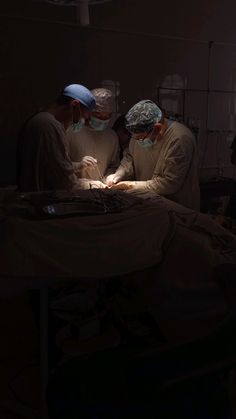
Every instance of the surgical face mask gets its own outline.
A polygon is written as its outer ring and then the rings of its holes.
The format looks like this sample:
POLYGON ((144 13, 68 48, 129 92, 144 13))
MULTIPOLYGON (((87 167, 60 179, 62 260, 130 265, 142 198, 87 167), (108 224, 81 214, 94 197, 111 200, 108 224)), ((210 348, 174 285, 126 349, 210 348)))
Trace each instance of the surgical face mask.
POLYGON ((138 144, 143 148, 148 148, 154 145, 151 139, 149 138, 143 138, 145 139, 140 139, 138 140, 138 144))
POLYGON ((93 116, 91 116, 89 123, 90 127, 97 131, 101 131, 105 130, 108 126, 110 121, 110 119, 104 120, 99 119, 93 116))
POLYGON ((155 138, 156 139, 152 140, 154 132, 154 128, 148 135, 150 136, 147 136, 138 140, 138 144, 143 148, 148 148, 154 146, 157 142, 157 140, 159 135, 159 133, 157 137, 155 134, 155 138))
POLYGON ((74 133, 78 133, 81 130, 85 123, 85 119, 83 118, 82 118, 76 123, 72 123, 71 127, 70 125, 70 130, 74 132, 74 133))

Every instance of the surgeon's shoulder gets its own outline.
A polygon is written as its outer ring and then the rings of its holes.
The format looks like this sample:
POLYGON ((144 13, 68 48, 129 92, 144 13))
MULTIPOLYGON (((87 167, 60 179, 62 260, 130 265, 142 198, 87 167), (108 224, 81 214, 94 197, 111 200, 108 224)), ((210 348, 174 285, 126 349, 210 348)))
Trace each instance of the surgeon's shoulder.
POLYGON ((38 113, 29 120, 28 125, 36 130, 38 129, 38 130, 46 132, 55 131, 55 130, 60 132, 63 133, 65 132, 63 125, 57 120, 56 119, 51 113, 42 111, 38 113))
POLYGON ((177 139, 179 139, 179 141, 193 143, 191 144, 195 144, 195 138, 193 134, 189 128, 183 124, 176 121, 172 123, 170 127, 170 131, 172 131, 172 135, 177 139))
POLYGON ((36 113, 30 120, 31 123, 38 124, 47 122, 52 123, 55 121, 58 122, 52 114, 48 112, 44 111, 39 111, 41 112, 36 113))

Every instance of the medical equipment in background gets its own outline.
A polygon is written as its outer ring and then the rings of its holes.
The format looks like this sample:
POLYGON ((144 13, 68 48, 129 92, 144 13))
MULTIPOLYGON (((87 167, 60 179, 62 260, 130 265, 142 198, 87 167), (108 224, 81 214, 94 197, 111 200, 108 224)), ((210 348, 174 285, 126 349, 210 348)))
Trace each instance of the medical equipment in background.
POLYGON ((90 24, 89 7, 91 5, 95 5, 105 3, 110 1, 112 0, 32 0, 34 1, 38 1, 60 6, 72 6, 76 7, 76 14, 77 20, 80 24, 82 26, 86 26, 90 24))

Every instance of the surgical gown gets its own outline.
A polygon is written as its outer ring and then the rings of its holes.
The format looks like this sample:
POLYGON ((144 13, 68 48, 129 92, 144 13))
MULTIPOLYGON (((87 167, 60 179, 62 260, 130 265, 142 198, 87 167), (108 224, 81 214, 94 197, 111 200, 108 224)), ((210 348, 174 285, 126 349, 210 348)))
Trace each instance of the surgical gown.
POLYGON ((72 133, 68 134, 69 149, 70 157, 73 162, 80 162, 84 156, 90 156, 98 160, 96 166, 83 168, 79 171, 80 177, 89 179, 102 181, 103 178, 114 172, 119 165, 119 144, 117 135, 112 129, 108 128, 103 131, 96 131, 88 127, 84 126, 79 133, 72 133))
POLYGON ((18 156, 18 184, 21 191, 26 192, 32 191, 55 190, 61 189, 68 190, 76 189, 84 186, 75 173, 72 163, 69 157, 66 141, 66 132, 63 125, 49 112, 40 112, 31 118, 26 124, 19 139, 18 156))
POLYGON ((157 141, 152 147, 145 148, 141 147, 137 140, 131 139, 129 147, 129 152, 123 159, 116 173, 120 175, 123 179, 135 179, 134 185, 134 189, 142 189, 148 191, 155 191, 156 193, 192 209, 199 210, 200 202, 200 194, 198 174, 197 148, 195 138, 189 129, 182 124, 175 122, 171 122, 168 126, 161 140, 157 141))

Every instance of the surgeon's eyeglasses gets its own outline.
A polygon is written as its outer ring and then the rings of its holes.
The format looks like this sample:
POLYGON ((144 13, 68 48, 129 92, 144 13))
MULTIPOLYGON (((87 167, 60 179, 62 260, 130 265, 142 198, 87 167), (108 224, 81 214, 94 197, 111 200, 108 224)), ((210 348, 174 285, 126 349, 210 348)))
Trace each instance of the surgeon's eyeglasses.
POLYGON ((136 140, 145 140, 150 134, 151 133, 153 132, 153 127, 152 129, 145 133, 145 135, 142 134, 144 133, 139 132, 141 133, 136 133, 132 135, 133 139, 136 140))

